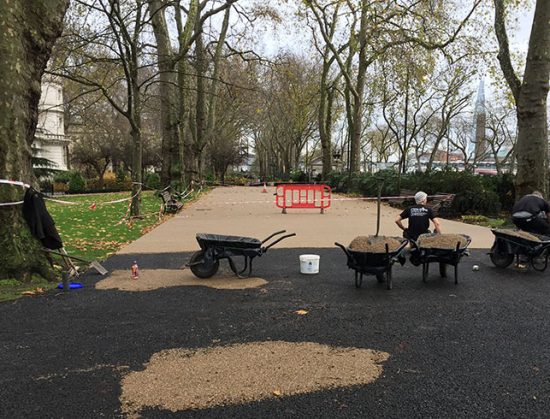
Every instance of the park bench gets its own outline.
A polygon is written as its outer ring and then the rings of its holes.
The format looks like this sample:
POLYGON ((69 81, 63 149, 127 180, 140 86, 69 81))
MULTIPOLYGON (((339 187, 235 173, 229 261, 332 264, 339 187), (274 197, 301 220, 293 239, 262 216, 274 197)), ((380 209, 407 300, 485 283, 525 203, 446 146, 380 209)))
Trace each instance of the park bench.
POLYGON ((160 193, 160 196, 163 201, 163 212, 166 213, 175 213, 179 211, 183 206, 183 203, 182 203, 175 198, 168 190, 165 190, 160 193))
POLYGON ((452 194, 441 192, 436 192, 435 196, 436 195, 442 195, 435 198, 429 202, 427 206, 430 207, 436 216, 440 216, 446 214, 451 208, 456 194, 452 194))
POLYGON ((405 205, 414 204, 414 196, 416 192, 415 190, 402 189, 397 197, 391 197, 387 198, 387 201, 391 207, 404 207, 405 205))

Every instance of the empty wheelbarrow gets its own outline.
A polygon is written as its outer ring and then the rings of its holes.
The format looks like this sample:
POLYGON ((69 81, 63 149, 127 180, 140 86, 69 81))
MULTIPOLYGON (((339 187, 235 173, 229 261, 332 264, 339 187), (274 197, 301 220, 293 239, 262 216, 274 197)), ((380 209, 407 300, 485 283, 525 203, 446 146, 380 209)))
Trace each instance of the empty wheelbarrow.
POLYGON ((250 276, 252 268, 252 261, 255 257, 260 256, 265 253, 268 249, 282 240, 297 235, 294 233, 288 234, 278 238, 267 245, 264 245, 267 241, 278 235, 287 232, 283 230, 274 233, 262 241, 255 238, 202 233, 197 233, 196 238, 201 250, 194 253, 186 266, 190 268, 194 275, 200 278, 210 278, 218 271, 220 259, 227 259, 231 270, 240 278, 246 278, 250 276), (238 270, 233 259, 234 256, 243 256, 244 260, 244 269, 238 270))

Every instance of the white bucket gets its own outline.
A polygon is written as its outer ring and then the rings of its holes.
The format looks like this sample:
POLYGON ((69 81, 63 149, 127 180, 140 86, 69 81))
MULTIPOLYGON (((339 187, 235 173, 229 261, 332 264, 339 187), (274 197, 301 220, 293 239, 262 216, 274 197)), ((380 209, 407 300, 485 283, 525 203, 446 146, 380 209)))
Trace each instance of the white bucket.
POLYGON ((303 274, 317 274, 319 271, 319 264, 320 256, 311 254, 299 255, 300 265, 300 272, 303 274))

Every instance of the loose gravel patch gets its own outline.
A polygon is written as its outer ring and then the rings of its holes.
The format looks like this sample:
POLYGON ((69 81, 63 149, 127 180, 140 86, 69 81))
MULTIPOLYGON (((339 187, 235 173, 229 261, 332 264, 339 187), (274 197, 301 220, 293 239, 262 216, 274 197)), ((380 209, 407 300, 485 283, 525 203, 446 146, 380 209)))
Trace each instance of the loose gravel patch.
POLYGON ((179 349, 165 350, 153 355, 143 371, 131 372, 122 379, 120 399, 123 413, 134 414, 147 407, 158 407, 172 411, 206 408, 223 405, 242 404, 265 399, 308 393, 324 389, 336 388, 367 384, 376 380, 382 374, 383 368, 381 364, 389 358, 389 353, 367 349, 338 347, 309 342, 295 343, 280 341, 267 341, 193 350, 179 349))
POLYGON ((201 286, 218 289, 241 289, 256 288, 267 284, 266 280, 256 277, 241 279, 232 274, 228 274, 222 273, 211 278, 207 279, 200 279, 194 276, 190 270, 186 269, 145 269, 140 271, 140 277, 136 280, 132 279, 129 268, 128 270, 116 270, 107 278, 98 282, 94 288, 105 290, 116 289, 126 291, 149 291, 168 287, 191 286, 201 286))
POLYGON ((467 243, 467 239, 463 235, 453 234, 434 234, 430 235, 420 235, 417 242, 419 247, 424 248, 449 249, 456 249, 457 244, 460 243, 460 248, 464 248, 467 243))
POLYGON ((519 230, 515 230, 497 229, 496 231, 499 233, 521 238, 528 240, 537 242, 541 242, 540 238, 530 233, 523 231, 519 230))
POLYGON ((401 241, 396 238, 392 237, 378 236, 358 236, 350 243, 349 248, 354 251, 360 252, 371 253, 385 253, 386 249, 386 243, 388 246, 389 252, 393 252, 397 250, 401 245, 401 241))

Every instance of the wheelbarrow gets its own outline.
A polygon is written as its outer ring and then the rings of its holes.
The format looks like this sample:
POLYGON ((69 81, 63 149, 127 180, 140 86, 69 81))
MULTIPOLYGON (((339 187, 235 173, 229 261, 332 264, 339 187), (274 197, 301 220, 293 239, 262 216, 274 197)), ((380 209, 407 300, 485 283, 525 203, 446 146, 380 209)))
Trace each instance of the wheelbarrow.
POLYGON ((515 230, 507 230, 491 229, 496 238, 489 254, 492 263, 498 268, 507 268, 516 258, 516 264, 520 264, 520 259, 526 259, 527 263, 537 271, 541 272, 545 271, 548 265, 548 261, 550 245, 550 237, 545 236, 532 233, 528 234, 538 238, 538 240, 527 238, 530 236, 519 236, 515 230))
MULTIPOLYGON (((471 242, 471 237, 462 234, 461 236, 466 240, 466 244, 462 245, 459 241, 454 248, 446 248, 422 247, 418 241, 411 240, 411 253, 410 260, 413 265, 417 266, 422 265, 422 280, 426 283, 428 275, 430 263, 439 263, 439 272, 441 277, 444 278, 447 276, 447 265, 454 266, 454 279, 455 285, 458 284, 458 265, 464 255, 468 255, 467 248, 471 242)), ((433 236, 435 233, 429 233, 420 236, 420 237, 428 235, 433 236)))
POLYGON ((401 242, 400 246, 394 251, 390 251, 387 242, 385 245, 385 252, 381 253, 364 252, 353 250, 337 242, 334 244, 343 250, 347 257, 347 267, 355 271, 355 284, 356 288, 360 288, 363 281, 363 275, 375 275, 379 283, 386 281, 386 286, 388 290, 392 290, 392 266, 397 261, 404 263, 404 258, 401 253, 408 243, 407 239, 395 237, 401 242))
POLYGON ((246 278, 250 276, 252 268, 252 262, 254 258, 263 254, 274 245, 285 239, 297 235, 294 233, 288 234, 278 238, 269 244, 264 246, 267 241, 278 235, 287 232, 283 230, 274 233, 262 241, 255 238, 202 233, 198 233, 196 236, 197 241, 201 249, 193 254, 186 266, 190 268, 194 275, 200 278, 210 278, 218 271, 220 259, 227 259, 231 270, 240 278, 246 278), (238 270, 233 259, 234 256, 244 256, 244 269, 238 270))

